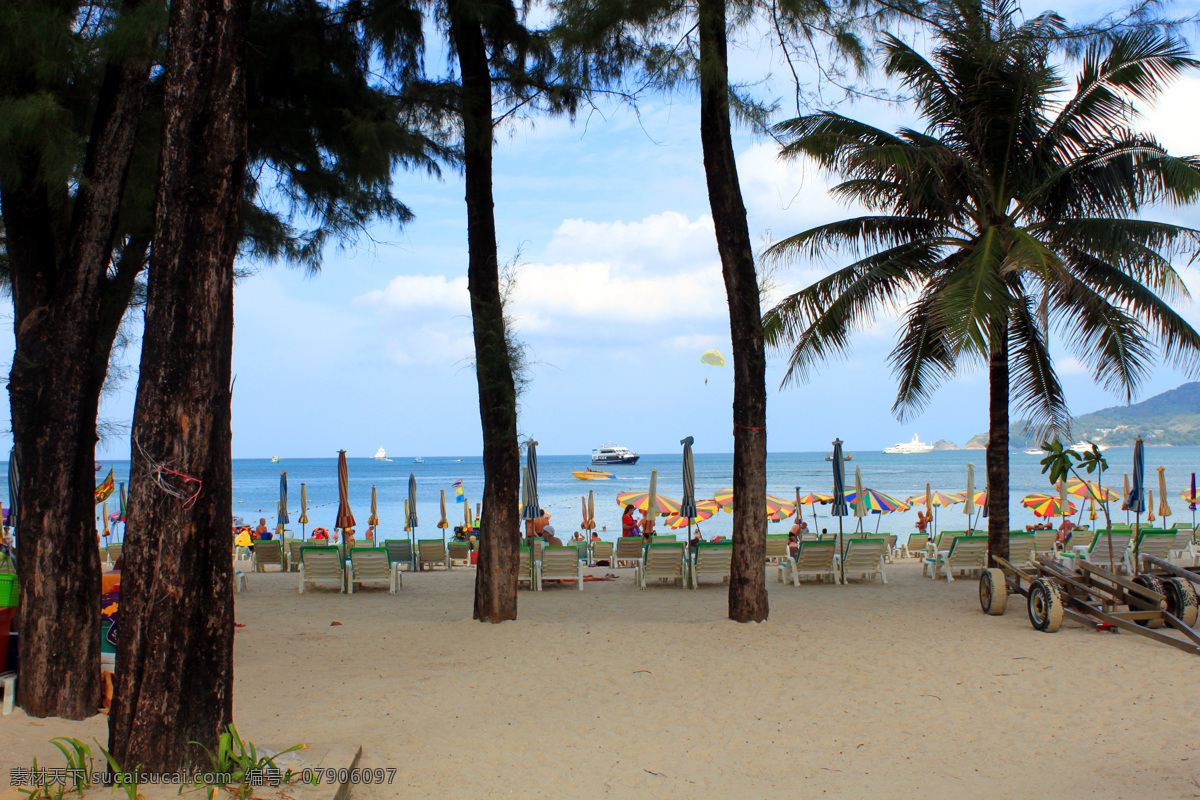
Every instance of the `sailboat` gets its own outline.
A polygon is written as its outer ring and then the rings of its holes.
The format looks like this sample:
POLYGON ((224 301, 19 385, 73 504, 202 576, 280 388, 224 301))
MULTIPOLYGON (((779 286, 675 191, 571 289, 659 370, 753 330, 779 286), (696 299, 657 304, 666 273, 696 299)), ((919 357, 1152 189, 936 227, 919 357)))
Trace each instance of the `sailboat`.
POLYGON ((388 458, 386 454, 385 449, 381 446, 377 451, 374 456, 374 460, 384 462, 391 462, 393 459, 388 458))

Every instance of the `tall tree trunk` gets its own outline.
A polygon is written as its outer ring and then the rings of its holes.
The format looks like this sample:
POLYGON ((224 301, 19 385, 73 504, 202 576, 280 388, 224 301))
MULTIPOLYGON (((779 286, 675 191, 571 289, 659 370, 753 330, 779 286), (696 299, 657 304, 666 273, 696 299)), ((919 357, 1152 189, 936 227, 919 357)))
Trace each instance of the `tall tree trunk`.
POLYGON ((733 556, 729 595, 729 617, 737 622, 764 621, 770 610, 765 586, 766 484, 766 413, 765 358, 758 282, 732 142, 729 100, 725 0, 699 0, 701 135, 708 192, 729 306, 734 370, 733 556))
POLYGON ((233 269, 239 235, 238 212, 245 178, 246 146, 244 55, 250 0, 172 0, 165 85, 164 125, 142 357, 134 416, 129 519, 122 584, 122 615, 117 657, 117 681, 110 718, 109 747, 119 764, 159 772, 207 767, 205 753, 190 740, 212 748, 232 718, 233 640, 232 563, 229 521, 231 508, 230 393, 233 320, 233 269))
POLYGON ((1009 438, 1009 401, 1010 387, 1007 331, 1002 334, 1001 341, 993 346, 989 366, 990 400, 989 437, 986 453, 987 463, 989 565, 996 566, 995 557, 1009 558, 1009 438))
MULTIPOLYGON (((91 369, 99 336, 100 288, 111 256, 120 198, 124 187, 149 78, 148 44, 155 32, 149 31, 142 48, 130 47, 123 59, 106 67, 70 221, 62 231, 51 189, 42 180, 38 155, 20 154, 21 182, 0 187, 12 279, 16 346, 9 384, 14 445, 21 472, 21 516, 18 525, 22 680, 18 684, 17 701, 30 716, 81 719, 95 714, 99 701, 99 611, 100 569, 92 494, 98 401, 101 386, 91 369)), ((43 90, 32 67, 20 80, 31 95, 43 90)), ((131 12, 141 0, 126 0, 122 13, 131 12)))
POLYGON ((470 3, 453 0, 449 3, 451 28, 462 77, 461 112, 463 121, 465 192, 468 221, 468 285, 471 303, 483 444, 483 458, 485 482, 473 613, 474 619, 494 623, 517 618, 517 573, 519 554, 519 524, 520 455, 517 437, 516 396, 500 289, 492 187, 492 87, 487 50, 477 12, 470 3))

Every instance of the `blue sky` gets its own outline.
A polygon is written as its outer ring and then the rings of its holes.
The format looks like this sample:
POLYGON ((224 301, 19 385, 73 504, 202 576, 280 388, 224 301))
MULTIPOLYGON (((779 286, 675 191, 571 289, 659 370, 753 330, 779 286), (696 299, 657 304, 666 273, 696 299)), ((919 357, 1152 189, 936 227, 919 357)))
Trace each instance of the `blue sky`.
MULTIPOLYGON (((520 432, 537 438, 544 453, 584 453, 610 439, 643 452, 674 452, 683 436, 694 435, 698 452, 731 451, 732 369, 701 365, 700 354, 714 347, 730 359, 728 314, 706 197, 694 96, 648 99, 637 112, 612 107, 577 120, 537 118, 498 131, 494 193, 502 263, 520 255, 514 299, 518 332, 534 362, 531 386, 521 400, 520 432)), ((461 177, 448 172, 440 182, 419 174, 397 173, 396 193, 418 216, 404 231, 380 228, 353 250, 329 252, 320 275, 267 264, 237 286, 235 302, 233 453, 237 458, 333 456, 339 448, 366 457, 381 445, 396 455, 476 455, 481 450, 466 284, 466 226, 461 177)), ((946 384, 922 416, 902 424, 889 413, 895 388, 886 359, 894 341, 895 319, 889 318, 857 336, 849 359, 828 364, 811 384, 779 390, 783 359, 770 358, 767 444, 774 451, 823 450, 836 435, 851 449, 878 449, 914 435, 959 443, 987 427, 986 375, 967 373, 946 384)), ((848 213, 826 195, 827 178, 810 165, 779 162, 775 144, 741 131, 737 138, 738 161, 752 235, 759 245, 848 213)), ((1200 76, 1180 81, 1145 122, 1175 153, 1200 153, 1200 76)), ((1118 403, 1060 350, 1057 362, 1072 410, 1080 413, 1118 403)), ((861 102, 842 111, 888 127, 916 122, 903 108, 861 102)), ((833 262, 781 268, 774 297, 806 285, 837 264, 833 262)), ((101 417, 120 423, 130 420, 136 383, 131 377, 105 398, 101 417)), ((1186 381, 1184 375, 1162 366, 1154 371, 1141 396, 1147 397, 1186 381)), ((1200 211, 1161 209, 1155 216, 1200 226, 1200 211)), ((128 458, 127 439, 102 444, 101 457, 128 458)), ((753 49, 737 53, 742 70, 752 73, 764 56, 753 49)), ((1192 293, 1200 296, 1200 278, 1195 267, 1182 271, 1192 293)), ((1200 325, 1200 306, 1189 304, 1180 309, 1194 325, 1200 325)), ((11 327, 5 325, 0 347, 11 353, 11 327)), ((137 346, 124 359, 136 365, 137 346)))

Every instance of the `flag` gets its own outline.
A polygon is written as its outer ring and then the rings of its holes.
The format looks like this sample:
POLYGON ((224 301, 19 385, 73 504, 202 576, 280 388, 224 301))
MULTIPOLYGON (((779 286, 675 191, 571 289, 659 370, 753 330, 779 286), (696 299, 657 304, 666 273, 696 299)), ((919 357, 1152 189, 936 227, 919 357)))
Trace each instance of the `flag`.
POLYGON ((95 488, 94 498, 96 504, 100 504, 113 494, 115 487, 114 474, 111 468, 107 476, 101 484, 95 488))
POLYGON ((455 494, 455 503, 465 503, 465 498, 463 485, 463 481, 459 479, 452 484, 455 494))

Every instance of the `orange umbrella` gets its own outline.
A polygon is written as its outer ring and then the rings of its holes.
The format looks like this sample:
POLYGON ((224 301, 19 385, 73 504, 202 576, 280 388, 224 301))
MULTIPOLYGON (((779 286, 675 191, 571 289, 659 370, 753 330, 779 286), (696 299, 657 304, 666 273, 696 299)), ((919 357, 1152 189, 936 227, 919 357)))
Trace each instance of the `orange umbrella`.
POLYGON ((339 504, 334 527, 343 529, 354 527, 356 523, 349 504, 348 495, 348 470, 345 450, 340 450, 337 469, 338 475, 339 504))

